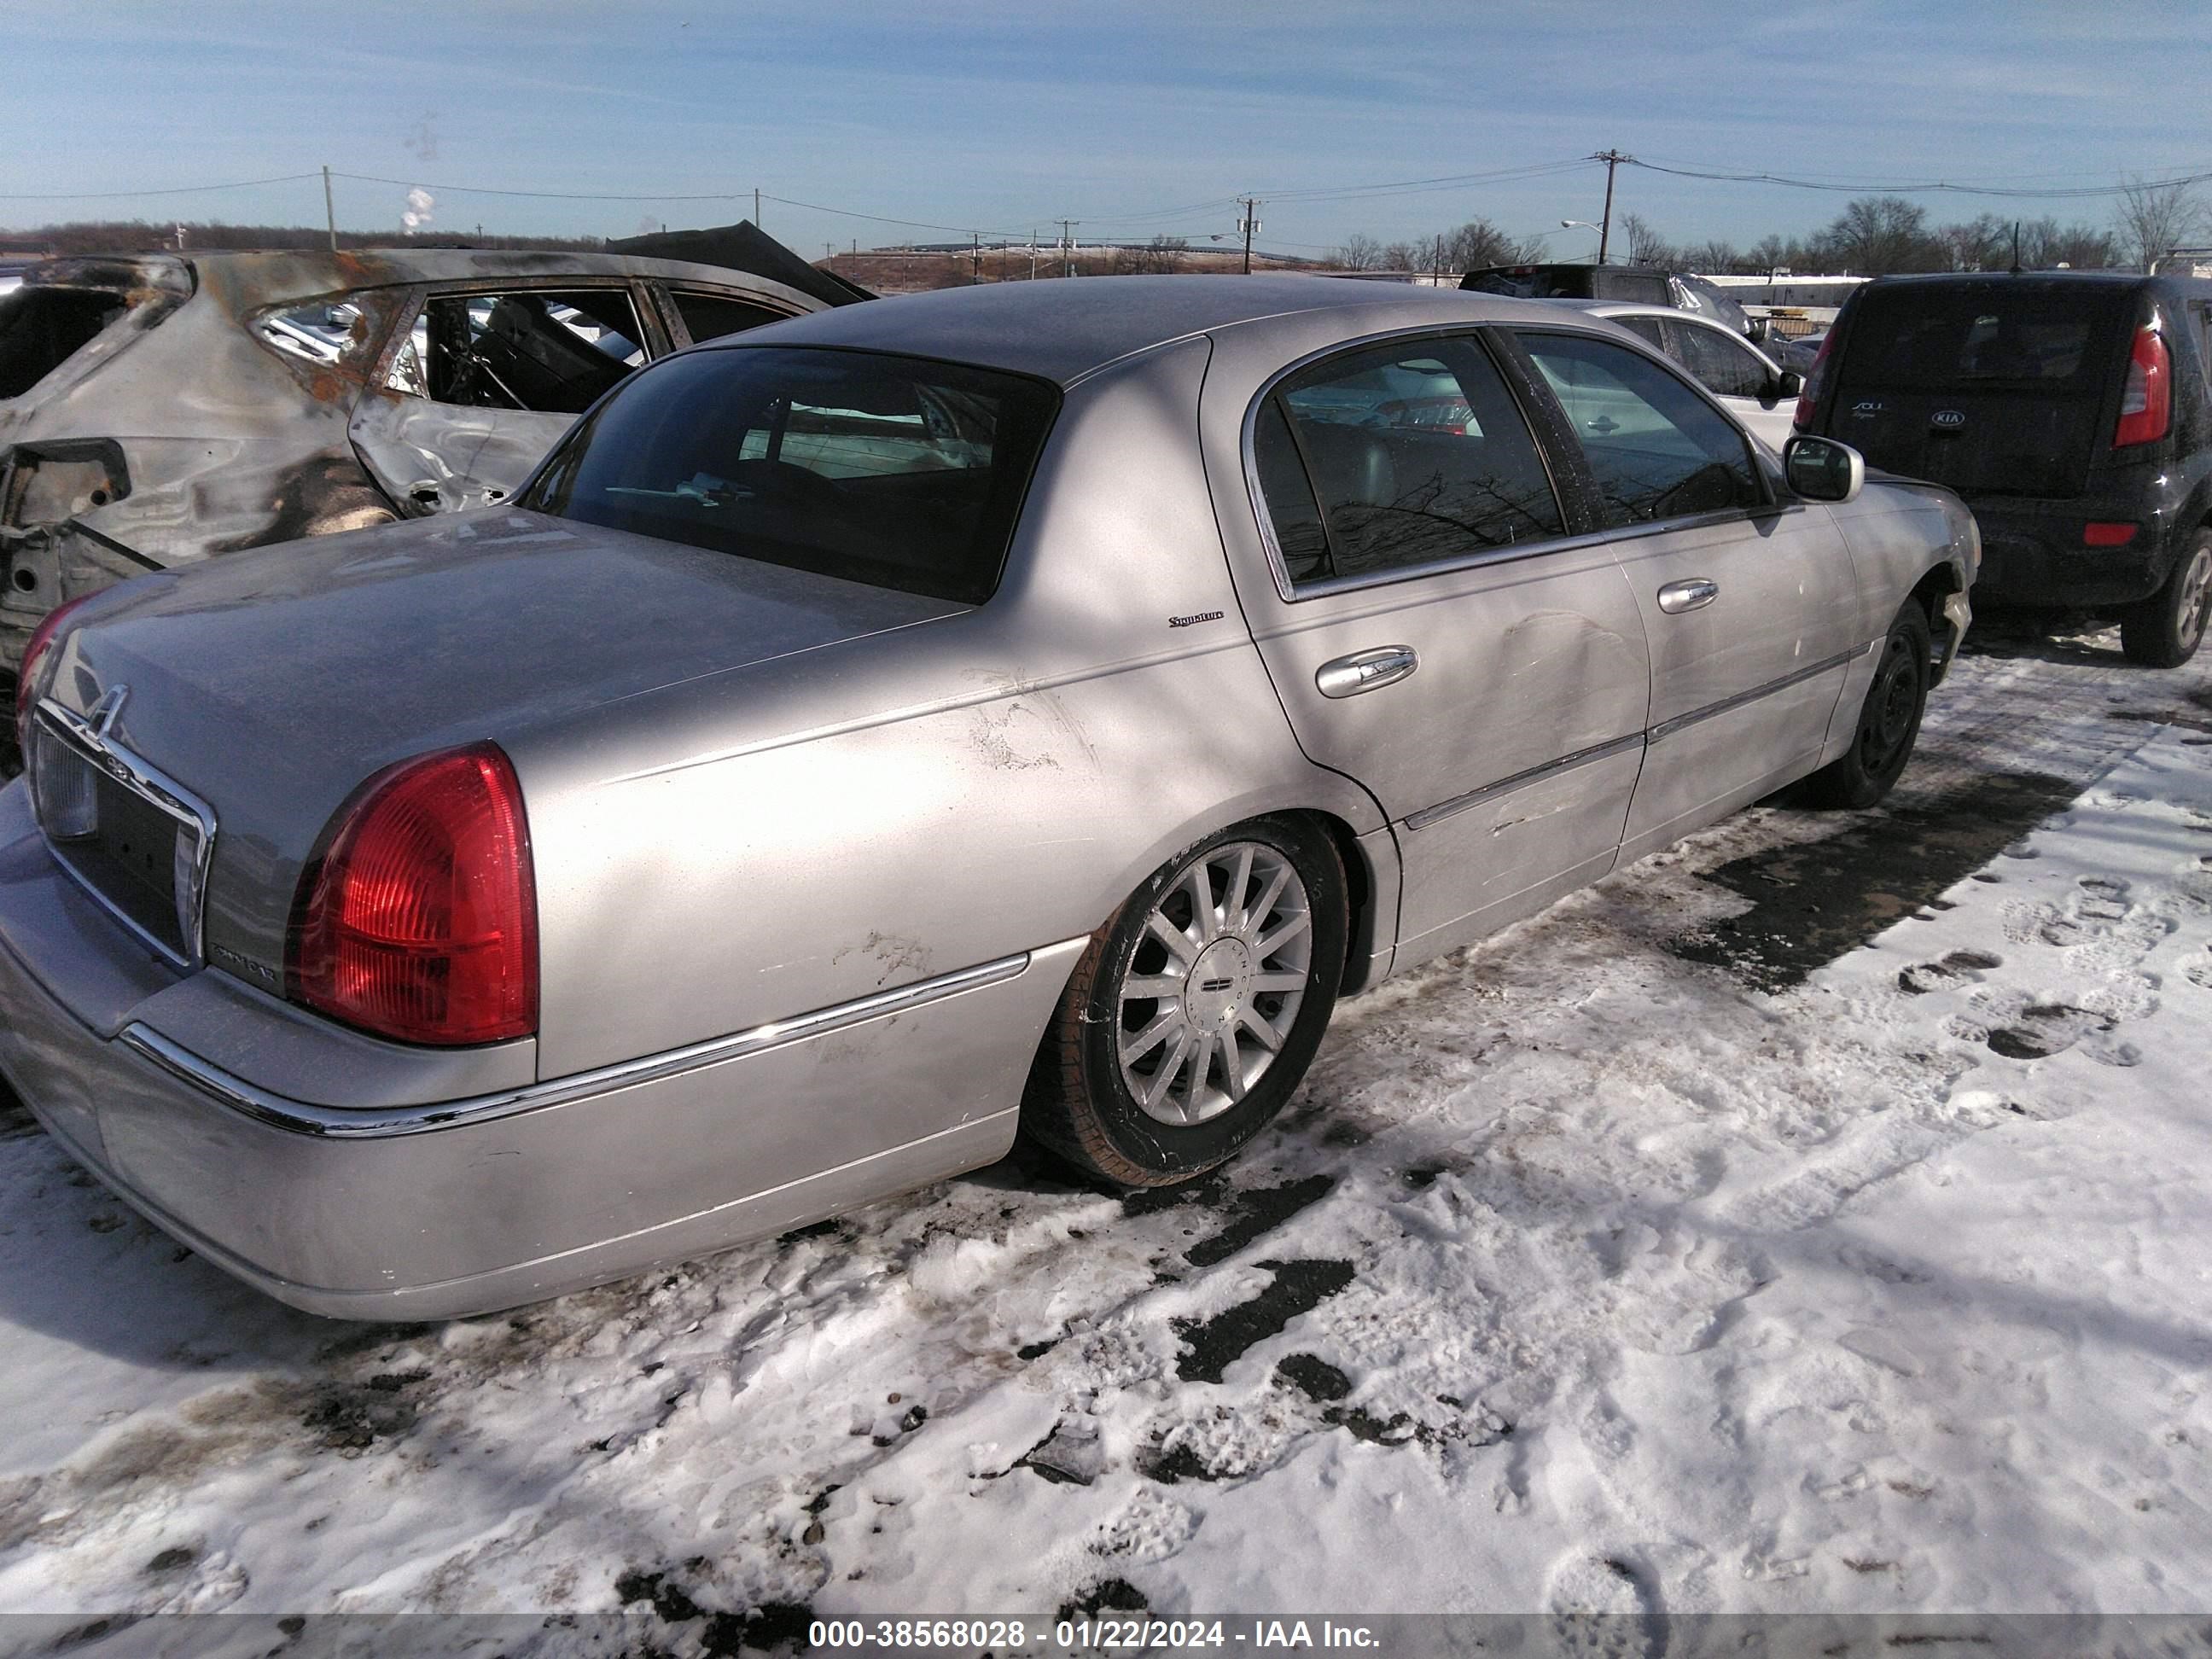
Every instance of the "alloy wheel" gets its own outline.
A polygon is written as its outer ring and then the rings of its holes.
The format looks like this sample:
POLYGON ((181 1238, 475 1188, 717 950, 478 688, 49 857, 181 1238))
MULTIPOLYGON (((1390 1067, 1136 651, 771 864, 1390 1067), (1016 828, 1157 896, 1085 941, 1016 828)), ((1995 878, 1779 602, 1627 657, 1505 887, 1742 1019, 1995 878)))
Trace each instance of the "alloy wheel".
POLYGON ((1149 1117, 1174 1127, 1204 1123, 1239 1103, 1273 1063, 1291 1033, 1310 981, 1313 949, 1311 905, 1304 884, 1285 852, 1259 842, 1238 841, 1209 848, 1174 876, 1151 909, 1116 991, 1121 1078, 1133 1099, 1149 1117))

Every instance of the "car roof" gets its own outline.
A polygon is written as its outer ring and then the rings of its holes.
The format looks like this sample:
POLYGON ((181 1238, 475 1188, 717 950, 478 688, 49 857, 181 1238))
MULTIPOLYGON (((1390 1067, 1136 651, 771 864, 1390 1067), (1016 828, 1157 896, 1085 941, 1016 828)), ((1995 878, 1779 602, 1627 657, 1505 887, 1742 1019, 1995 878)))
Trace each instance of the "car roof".
POLYGON ((1010 281, 899 296, 797 318, 711 343, 704 349, 733 349, 805 344, 901 353, 1004 369, 1068 385, 1115 362, 1170 343, 1231 327, 1254 327, 1330 310, 1358 314, 1355 324, 1347 315, 1347 335, 1438 324, 1522 321, 1559 317, 1550 304, 1437 288, 1340 282, 1321 276, 1185 275, 1010 281))
POLYGON ((2156 284, 2171 284, 2194 293, 2212 294, 2212 279, 2202 279, 2169 273, 2149 275, 2136 271, 2101 270, 2021 270, 1898 274, 1873 278, 1863 287, 1892 289, 1910 286, 1948 286, 2014 284, 2055 288, 2136 288, 2156 284))
POLYGON ((654 277, 745 288, 763 286, 811 306, 821 303, 771 279, 731 268, 643 256, 527 250, 388 247, 366 249, 194 252, 141 255, 64 257, 44 261, 25 272, 26 285, 158 289, 176 293, 208 286, 256 306, 398 285, 490 279, 534 280, 571 278, 654 277))
POLYGON ((1579 299, 1561 297, 1540 301, 1545 304, 1576 308, 1601 318, 1648 317, 1715 328, 1733 337, 1741 338, 1738 331, 1726 324, 1682 308, 1632 301, 1579 299))

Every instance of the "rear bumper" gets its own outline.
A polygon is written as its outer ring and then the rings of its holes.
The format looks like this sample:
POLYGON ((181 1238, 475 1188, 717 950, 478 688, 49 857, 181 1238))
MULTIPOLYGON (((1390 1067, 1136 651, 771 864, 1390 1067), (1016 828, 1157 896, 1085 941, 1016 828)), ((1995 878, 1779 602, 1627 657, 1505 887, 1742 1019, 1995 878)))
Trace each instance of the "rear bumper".
POLYGON ((2136 603, 2155 593, 2171 570, 2173 539, 2166 515, 2147 510, 2142 500, 2038 503, 1982 499, 1969 501, 1982 533, 1983 563, 1975 590, 1977 601, 1986 606, 2113 609, 2136 603), (2084 526, 2091 522, 2132 522, 2141 526, 2133 541, 2119 548, 2085 546, 2084 526))
POLYGON ((470 1101, 368 1112, 305 1104, 276 1097, 133 1019, 106 1037, 69 1008, 26 957, 85 948, 85 936, 27 935, 12 888, 1 887, 0 986, 0 1071, 70 1152, 149 1219, 228 1271, 287 1303, 324 1316, 383 1320, 431 1320, 516 1305, 711 1252, 993 1161, 1010 1147, 1030 1057, 1083 939, 905 988, 916 995, 875 1011, 855 1004, 818 1025, 796 1021, 627 1067, 470 1101))

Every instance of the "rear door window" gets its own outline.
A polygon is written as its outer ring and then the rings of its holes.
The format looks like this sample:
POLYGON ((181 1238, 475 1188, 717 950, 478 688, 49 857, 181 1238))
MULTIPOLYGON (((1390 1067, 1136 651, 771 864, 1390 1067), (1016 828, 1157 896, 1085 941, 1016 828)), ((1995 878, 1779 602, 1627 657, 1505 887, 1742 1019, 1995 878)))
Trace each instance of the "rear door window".
POLYGON ((732 295, 672 288, 668 295, 692 343, 696 343, 757 327, 781 319, 788 313, 732 295))
POLYGON ((1667 370, 1619 344, 1590 337, 1531 333, 1519 337, 1573 427, 1597 485, 1605 526, 1616 529, 1673 517, 1761 506, 1765 500, 1744 433, 1667 370))
MULTIPOLYGON (((0 398, 15 398, 27 392, 149 297, 90 287, 25 285, 0 296, 0 398)), ((157 295, 165 307, 176 303, 171 295, 157 295)))
POLYGON ((1615 317, 1610 319, 1638 336, 1656 349, 1672 354, 1668 344, 1662 333, 1662 319, 1646 316, 1615 317))
POLYGON ((1758 399, 1766 395, 1769 379, 1767 367, 1741 339, 1721 329, 1684 320, 1671 322, 1669 327, 1677 346, 1672 354, 1701 385, 1717 396, 1758 399))
POLYGON ((625 289, 531 289, 488 294, 431 295, 386 374, 389 388, 441 404, 563 414, 580 414, 646 359, 643 331, 629 292, 625 289))
POLYGON ((691 352, 659 363, 574 428, 519 503, 551 514, 932 597, 981 604, 995 587, 1030 474, 1057 406, 1057 393, 1042 383, 996 372, 874 353, 764 347, 691 352))
POLYGON ((1255 458, 1277 538, 1293 581, 1378 573, 1447 560, 1564 532, 1562 513, 1540 453, 1486 352, 1472 340, 1425 340, 1367 349, 1324 362, 1285 381, 1262 407, 1255 428, 1255 458))

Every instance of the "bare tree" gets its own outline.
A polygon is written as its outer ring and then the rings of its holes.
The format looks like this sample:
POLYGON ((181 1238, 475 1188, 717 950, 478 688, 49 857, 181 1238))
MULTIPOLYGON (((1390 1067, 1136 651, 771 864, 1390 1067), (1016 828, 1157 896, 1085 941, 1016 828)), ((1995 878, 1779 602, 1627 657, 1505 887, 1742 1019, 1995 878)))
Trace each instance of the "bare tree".
POLYGON ((1175 274, 1183 268, 1183 255, 1188 251, 1186 238, 1157 235, 1148 245, 1117 246, 1113 254, 1111 269, 1114 274, 1131 275, 1151 274, 1175 274))
POLYGON ((1747 261, 1732 243, 1723 240, 1711 240, 1694 247, 1686 246, 1680 250, 1680 256, 1686 267, 1696 272, 1726 274, 1736 272, 1746 265, 1747 261))
POLYGON ((2185 184, 2155 185, 2133 176, 2123 186, 2115 210, 2115 229, 2121 252, 2142 270, 2173 248, 2185 244, 2205 232, 2208 218, 2204 203, 2191 186, 2185 184))
POLYGON ((1632 264, 1650 264, 1672 266, 1679 262, 1676 251, 1656 229, 1638 215, 1632 212, 1622 215, 1618 223, 1616 236, 1618 245, 1625 246, 1628 261, 1632 264))
POLYGON ((1462 272, 1488 266, 1522 263, 1531 257, 1530 245, 1507 234, 1486 218, 1475 218, 1442 235, 1442 264, 1445 270, 1462 272))
POLYGON ((1928 231, 1926 210, 1899 196, 1856 198, 1818 240, 1828 258, 1848 271, 1871 276, 1942 268, 1948 262, 1946 250, 1928 231))
POLYGON ((2112 233, 2081 224, 2063 227, 2053 218, 2045 218, 2021 225, 2021 259, 2024 268, 2049 270, 2062 265, 2075 269, 2103 269, 2117 264, 2118 251, 2112 233))
POLYGON ((1973 219, 1942 227, 1934 234, 1946 253, 1949 270, 1966 271, 2005 269, 2011 261, 2011 227, 1991 214, 1983 214, 1973 219))
POLYGON ((1401 241, 1388 244, 1380 252, 1380 269, 1394 270, 1413 270, 1427 269, 1431 257, 1431 244, 1401 241))
POLYGON ((1364 271, 1383 268, 1385 250, 1377 240, 1364 234, 1353 234, 1328 252, 1328 263, 1346 270, 1364 271))

